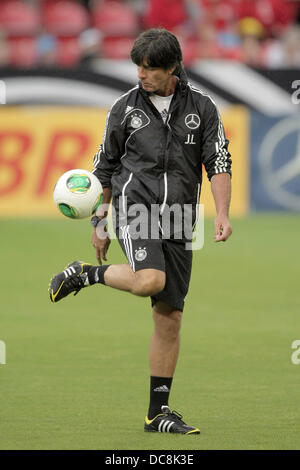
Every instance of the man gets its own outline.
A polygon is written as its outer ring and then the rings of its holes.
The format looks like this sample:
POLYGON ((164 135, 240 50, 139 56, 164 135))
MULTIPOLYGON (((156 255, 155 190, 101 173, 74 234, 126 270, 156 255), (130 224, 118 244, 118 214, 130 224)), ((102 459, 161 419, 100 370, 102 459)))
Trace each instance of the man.
POLYGON ((151 29, 141 34, 135 42, 131 52, 132 61, 137 65, 139 84, 116 101, 108 114, 102 145, 94 160, 94 173, 103 184, 103 204, 109 204, 112 198, 115 211, 115 229, 120 244, 128 260, 128 264, 104 265, 110 241, 105 228, 105 214, 91 218, 94 228, 92 239, 99 265, 94 266, 78 261, 72 263, 62 272, 53 277, 50 287, 50 298, 54 303, 72 292, 77 293, 81 288, 98 283, 145 297, 150 296, 153 308, 154 330, 150 345, 149 358, 151 375, 150 382, 150 403, 144 426, 145 431, 196 434, 200 432, 198 428, 186 425, 178 413, 169 411, 168 400, 179 351, 179 333, 185 298, 188 290, 192 264, 192 251, 186 249, 186 242, 191 239, 192 229, 188 234, 170 218, 168 225, 164 224, 164 215, 167 208, 176 204, 179 209, 190 207, 191 227, 194 227, 197 217, 196 211, 199 198, 203 163, 210 179, 217 212, 215 223, 215 242, 225 241, 232 231, 228 216, 231 189, 230 172, 231 162, 223 127, 217 110, 211 99, 187 82, 185 73, 181 65, 182 57, 180 46, 175 36, 167 30, 151 29), (134 218, 131 211, 137 203, 142 207, 143 227, 148 226, 142 237, 134 237, 134 218), (152 207, 159 207, 154 218, 152 212, 152 207), (158 236, 151 236, 156 227, 158 236))

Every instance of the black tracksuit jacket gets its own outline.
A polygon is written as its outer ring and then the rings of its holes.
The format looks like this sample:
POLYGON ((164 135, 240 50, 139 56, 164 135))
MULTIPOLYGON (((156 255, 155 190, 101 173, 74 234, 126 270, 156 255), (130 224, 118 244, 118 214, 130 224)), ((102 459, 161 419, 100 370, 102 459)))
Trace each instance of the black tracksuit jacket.
POLYGON ((202 164, 205 167, 209 180, 215 175, 221 173, 231 173, 231 162, 228 144, 218 110, 210 97, 187 82, 186 74, 182 70, 170 106, 167 120, 164 124, 162 117, 149 98, 148 93, 144 91, 140 83, 121 97, 114 103, 107 116, 103 140, 99 150, 94 159, 94 173, 99 179, 104 188, 112 187, 113 205, 117 208, 117 200, 126 198, 126 209, 133 204, 143 204, 150 209, 150 204, 160 204, 162 214, 166 205, 181 204, 192 204, 194 221, 196 217, 196 206, 199 202, 202 178, 202 164))

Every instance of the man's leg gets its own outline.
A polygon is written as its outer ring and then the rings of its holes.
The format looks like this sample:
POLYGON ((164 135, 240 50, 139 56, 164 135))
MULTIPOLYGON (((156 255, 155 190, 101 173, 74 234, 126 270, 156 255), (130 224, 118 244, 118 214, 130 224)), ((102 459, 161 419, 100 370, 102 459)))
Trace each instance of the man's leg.
POLYGON ((78 261, 72 263, 63 271, 54 276, 51 281, 49 287, 50 300, 55 303, 73 292, 77 293, 81 288, 98 283, 106 285, 116 289, 130 292, 135 295, 145 297, 157 294, 164 289, 166 276, 164 271, 157 269, 147 268, 134 272, 129 264, 125 264, 104 266, 94 266, 78 261))
POLYGON ((78 261, 69 264, 66 269, 53 277, 51 281, 49 291, 51 301, 56 302, 73 292, 77 293, 83 287, 99 283, 143 297, 156 295, 164 289, 166 280, 164 258, 161 240, 149 240, 131 239, 128 233, 126 239, 121 238, 118 240, 129 264, 103 265, 93 266, 90 264, 78 261))
MULTIPOLYGON (((144 430, 148 432, 167 432, 185 434, 196 434, 200 432, 198 428, 187 426, 182 420, 182 416, 170 411, 167 405, 172 380, 177 361, 179 349, 179 333, 182 313, 179 309, 183 307, 184 301, 179 304, 177 309, 170 307, 166 301, 154 299, 156 295, 168 295, 168 290, 165 289, 166 277, 165 272, 160 269, 146 268, 134 272, 129 265, 111 265, 105 267, 97 282, 101 279, 101 283, 109 285, 114 288, 128 291, 135 295, 146 296, 151 296, 153 308, 153 315, 155 327, 150 346, 149 357, 151 374, 160 374, 151 376, 151 397, 148 417, 145 418, 144 430)), ((49 288, 51 302, 56 302, 73 292, 77 293, 82 288, 89 284, 89 272, 91 268, 99 268, 78 261, 72 263, 63 271, 52 278, 49 288)))
POLYGON ((175 411, 171 411, 168 405, 169 395, 176 366, 179 353, 180 331, 182 311, 171 306, 165 302, 161 301, 157 301, 154 305, 153 312, 154 324, 155 326, 149 349, 149 359, 151 375, 150 382, 150 400, 148 414, 145 419, 144 430, 148 432, 165 432, 185 434, 199 434, 200 430, 193 426, 189 426, 182 420, 182 416, 175 411))
POLYGON ((181 323, 182 313, 180 310, 175 310, 166 303, 159 301, 153 306, 154 332, 150 343, 149 356, 150 372, 152 376, 169 377, 173 377, 177 362, 179 351, 180 339, 179 335, 181 323))
POLYGON ((104 273, 104 279, 105 285, 121 290, 131 292, 132 294, 145 297, 153 295, 153 292, 158 293, 164 288, 165 282, 165 272, 155 269, 142 269, 134 273, 128 263, 119 265, 110 265, 104 273))
POLYGON ((169 394, 177 362, 179 352, 180 338, 179 334, 181 325, 182 311, 178 310, 163 302, 159 301, 153 306, 154 332, 150 343, 149 354, 149 361, 151 378, 150 379, 150 400, 148 414, 148 419, 152 419, 161 412, 161 405, 168 405, 169 394))

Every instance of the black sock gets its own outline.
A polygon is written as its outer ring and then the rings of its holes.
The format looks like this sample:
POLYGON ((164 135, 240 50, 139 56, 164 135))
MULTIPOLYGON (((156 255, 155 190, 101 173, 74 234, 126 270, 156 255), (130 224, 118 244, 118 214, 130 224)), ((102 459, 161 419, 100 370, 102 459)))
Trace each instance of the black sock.
POLYGON ((106 284, 105 283, 104 278, 104 274, 106 270, 110 265, 103 265, 101 266, 91 266, 88 271, 88 276, 89 284, 92 285, 96 283, 106 284))
POLYGON ((148 413, 148 419, 153 419, 157 414, 161 413, 161 405, 168 405, 168 401, 172 382, 173 378, 169 378, 150 376, 150 401, 148 413))

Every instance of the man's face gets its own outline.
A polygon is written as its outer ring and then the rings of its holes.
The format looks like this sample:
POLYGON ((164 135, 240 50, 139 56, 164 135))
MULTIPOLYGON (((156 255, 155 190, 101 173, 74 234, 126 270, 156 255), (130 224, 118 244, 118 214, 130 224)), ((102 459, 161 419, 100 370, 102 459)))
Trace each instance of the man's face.
POLYGON ((172 75, 174 68, 169 70, 165 70, 161 68, 155 68, 148 66, 145 61, 142 65, 138 66, 138 77, 141 82, 143 89, 148 92, 155 93, 164 93, 167 88, 168 90, 170 83, 174 78, 172 75))

